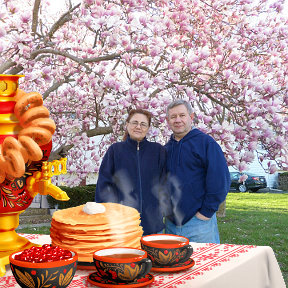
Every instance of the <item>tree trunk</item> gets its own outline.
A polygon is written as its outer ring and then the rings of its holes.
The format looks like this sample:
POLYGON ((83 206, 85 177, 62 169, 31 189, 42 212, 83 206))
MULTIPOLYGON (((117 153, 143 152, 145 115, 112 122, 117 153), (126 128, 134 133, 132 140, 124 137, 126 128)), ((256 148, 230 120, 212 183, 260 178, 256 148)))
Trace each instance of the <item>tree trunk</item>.
POLYGON ((226 200, 224 200, 220 205, 218 211, 216 213, 217 217, 225 217, 226 215, 226 200))

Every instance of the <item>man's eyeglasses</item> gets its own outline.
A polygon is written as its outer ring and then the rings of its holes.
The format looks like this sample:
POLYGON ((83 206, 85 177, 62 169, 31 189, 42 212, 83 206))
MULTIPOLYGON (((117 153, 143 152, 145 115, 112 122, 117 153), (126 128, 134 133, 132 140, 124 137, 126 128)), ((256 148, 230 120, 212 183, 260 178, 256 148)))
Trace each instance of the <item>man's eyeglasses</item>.
POLYGON ((148 124, 144 122, 140 122, 140 123, 137 121, 133 121, 128 123, 134 128, 136 128, 139 124, 142 129, 147 129, 148 128, 148 124))

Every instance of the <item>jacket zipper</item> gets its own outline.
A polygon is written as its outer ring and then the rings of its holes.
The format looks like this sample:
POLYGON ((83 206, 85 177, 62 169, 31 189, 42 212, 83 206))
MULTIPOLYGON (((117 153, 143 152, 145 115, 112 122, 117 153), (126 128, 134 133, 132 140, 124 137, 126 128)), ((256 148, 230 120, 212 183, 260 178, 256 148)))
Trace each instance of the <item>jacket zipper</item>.
POLYGON ((139 186, 140 190, 139 188, 140 194, 139 192, 140 200, 139 198, 140 202, 139 204, 140 210, 139 212, 142 213, 142 183, 141 179, 140 166, 140 144, 138 141, 137 146, 137 160, 138 168, 139 182, 140 188, 139 186))

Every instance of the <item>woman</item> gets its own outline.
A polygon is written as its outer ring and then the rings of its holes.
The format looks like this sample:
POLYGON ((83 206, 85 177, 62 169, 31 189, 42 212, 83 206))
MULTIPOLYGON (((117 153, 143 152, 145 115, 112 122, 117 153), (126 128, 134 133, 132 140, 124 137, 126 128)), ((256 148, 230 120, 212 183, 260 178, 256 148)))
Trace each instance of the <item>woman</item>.
POLYGON ((144 235, 161 232, 164 228, 163 219, 165 207, 163 207, 163 203, 168 199, 163 185, 166 172, 166 153, 164 147, 158 143, 150 142, 145 138, 151 124, 151 113, 145 110, 139 109, 131 110, 126 121, 126 132, 122 142, 115 143, 110 146, 103 159, 100 168, 95 197, 96 202, 112 202, 121 204, 136 208, 141 215, 141 225, 144 231, 144 235))

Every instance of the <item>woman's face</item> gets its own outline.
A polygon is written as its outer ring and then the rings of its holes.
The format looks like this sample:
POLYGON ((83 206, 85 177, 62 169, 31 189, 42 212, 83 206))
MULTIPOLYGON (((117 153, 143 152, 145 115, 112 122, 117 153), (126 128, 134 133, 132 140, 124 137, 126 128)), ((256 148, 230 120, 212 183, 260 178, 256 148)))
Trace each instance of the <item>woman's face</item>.
POLYGON ((131 118, 129 122, 127 122, 126 126, 128 133, 130 136, 130 138, 136 141, 140 141, 143 140, 147 133, 149 128, 148 119, 146 115, 138 113, 135 113, 131 118))

